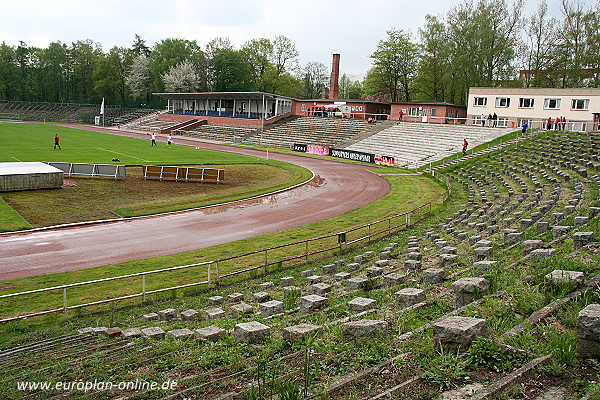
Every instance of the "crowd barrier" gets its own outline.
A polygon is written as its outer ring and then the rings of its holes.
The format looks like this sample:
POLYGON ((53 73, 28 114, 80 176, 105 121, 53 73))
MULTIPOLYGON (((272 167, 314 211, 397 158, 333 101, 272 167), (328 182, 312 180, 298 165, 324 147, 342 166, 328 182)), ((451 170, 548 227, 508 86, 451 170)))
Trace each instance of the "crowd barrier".
POLYGON ((45 162, 45 163, 63 171, 64 174, 69 176, 76 175, 97 177, 105 177, 122 178, 126 177, 126 169, 124 165, 100 164, 74 163, 60 162, 45 162))
POLYGON ((224 169, 171 166, 142 165, 143 173, 145 179, 171 180, 180 181, 186 181, 206 183, 218 183, 224 180, 224 169))

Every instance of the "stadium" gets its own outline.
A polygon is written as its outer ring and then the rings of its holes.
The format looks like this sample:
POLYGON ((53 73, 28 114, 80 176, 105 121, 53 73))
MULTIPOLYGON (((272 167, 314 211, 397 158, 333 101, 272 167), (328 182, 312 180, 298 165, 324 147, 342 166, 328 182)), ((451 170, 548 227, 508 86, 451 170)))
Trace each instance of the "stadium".
MULTIPOLYGON (((497 94, 473 88, 474 98, 467 108, 445 103, 381 103, 338 98, 335 79, 331 80, 330 99, 299 100, 261 92, 159 93, 169 102, 166 110, 107 109, 103 127, 96 108, 10 102, 1 104, 0 144, 3 180, 0 275, 2 398, 145 399, 295 399, 562 398, 595 398, 600 354, 600 258, 597 247, 600 222, 599 94, 597 89, 540 94, 569 104, 585 104, 585 116, 569 116, 569 125, 550 124, 522 109, 518 115, 501 114, 501 124, 491 126, 480 119, 480 107, 491 107, 497 94), (43 186, 62 175, 63 187, 43 186), (60 149, 52 148, 54 134, 60 136, 60 149), (18 163, 28 164, 24 172, 14 170, 18 163), (40 176, 51 167, 52 179, 40 176)), ((529 94, 501 92, 514 105, 529 94)))

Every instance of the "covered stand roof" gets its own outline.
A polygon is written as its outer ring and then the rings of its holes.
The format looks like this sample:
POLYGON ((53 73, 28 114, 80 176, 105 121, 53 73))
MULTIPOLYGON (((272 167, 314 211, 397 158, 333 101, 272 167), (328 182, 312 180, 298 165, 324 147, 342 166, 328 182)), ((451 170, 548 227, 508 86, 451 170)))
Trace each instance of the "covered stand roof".
POLYGON ((167 99, 177 100, 188 99, 196 99, 203 98, 201 99, 228 100, 253 100, 262 101, 263 97, 267 100, 274 100, 279 99, 294 100, 293 98, 262 92, 200 92, 196 93, 152 93, 167 99))

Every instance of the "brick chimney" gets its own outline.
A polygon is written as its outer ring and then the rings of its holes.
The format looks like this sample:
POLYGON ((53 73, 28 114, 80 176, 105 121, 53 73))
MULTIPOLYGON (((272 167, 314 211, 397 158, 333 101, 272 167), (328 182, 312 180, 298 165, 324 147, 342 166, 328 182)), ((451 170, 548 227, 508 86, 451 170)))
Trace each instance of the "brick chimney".
POLYGON ((332 65, 332 69, 330 83, 330 88, 329 99, 339 99, 339 72, 340 54, 335 53, 337 54, 333 54, 332 65))

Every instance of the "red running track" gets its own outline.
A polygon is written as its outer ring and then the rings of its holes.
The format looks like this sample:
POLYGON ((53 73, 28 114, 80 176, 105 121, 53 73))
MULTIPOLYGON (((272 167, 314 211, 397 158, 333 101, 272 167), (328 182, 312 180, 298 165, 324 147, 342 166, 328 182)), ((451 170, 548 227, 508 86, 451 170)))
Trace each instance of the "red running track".
MULTIPOLYGON (((86 224, 63 228, 51 228, 35 231, 0 235, 0 280, 6 280, 88 268, 92 267, 184 252, 294 228, 333 217, 366 205, 382 197, 389 192, 390 187, 387 181, 367 171, 367 167, 363 165, 284 154, 270 153, 268 157, 302 166, 312 171, 317 178, 310 183, 288 191, 251 200, 189 211, 135 219, 86 224)), ((187 144, 209 149, 232 152, 265 158, 266 152, 176 138, 178 143, 187 144)), ((84 127, 91 130, 142 137, 139 133, 125 132, 95 127, 84 127)))

